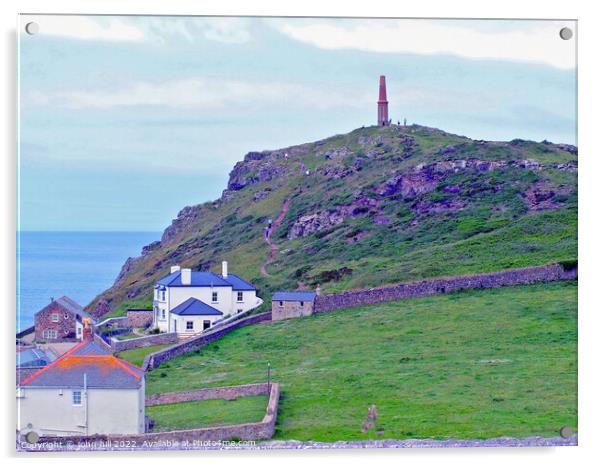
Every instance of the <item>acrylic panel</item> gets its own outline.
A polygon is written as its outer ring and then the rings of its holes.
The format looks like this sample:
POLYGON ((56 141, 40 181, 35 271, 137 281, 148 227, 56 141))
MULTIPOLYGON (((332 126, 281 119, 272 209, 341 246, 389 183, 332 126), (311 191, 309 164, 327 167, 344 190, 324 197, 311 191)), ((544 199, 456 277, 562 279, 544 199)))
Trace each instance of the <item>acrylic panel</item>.
POLYGON ((242 17, 20 15, 18 29, 18 178, 16 391, 18 450, 160 450, 577 445, 577 22, 573 20, 504 20, 242 17))

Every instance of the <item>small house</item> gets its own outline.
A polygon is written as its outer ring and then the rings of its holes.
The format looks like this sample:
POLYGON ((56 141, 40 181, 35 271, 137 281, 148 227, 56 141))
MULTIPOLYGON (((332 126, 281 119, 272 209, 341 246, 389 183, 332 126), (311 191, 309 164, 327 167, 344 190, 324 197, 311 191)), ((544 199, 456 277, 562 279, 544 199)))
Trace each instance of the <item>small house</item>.
POLYGON ((49 304, 35 314, 35 341, 53 342, 82 340, 83 330, 84 327, 82 319, 88 318, 94 321, 91 315, 84 311, 83 307, 67 296, 62 296, 49 304))
POLYGON ((199 272, 177 266, 172 266, 170 274, 158 281, 154 289, 154 299, 153 303, 154 315, 154 326, 163 332, 175 332, 179 334, 190 335, 202 332, 213 326, 216 322, 238 314, 245 313, 260 306, 264 301, 257 296, 257 290, 253 285, 236 275, 228 272, 228 264, 224 261, 222 265, 222 273, 218 274, 211 272, 199 272))
POLYGON ((280 320, 311 315, 313 312, 315 299, 317 295, 317 292, 295 291, 280 291, 274 293, 272 297, 272 320, 280 320))
POLYGON ((17 429, 22 435, 32 431, 41 436, 65 436, 103 434, 135 434, 144 433, 145 425, 145 377, 142 369, 126 361, 119 359, 107 352, 93 341, 90 336, 60 357, 28 377, 21 380, 17 388, 17 429))

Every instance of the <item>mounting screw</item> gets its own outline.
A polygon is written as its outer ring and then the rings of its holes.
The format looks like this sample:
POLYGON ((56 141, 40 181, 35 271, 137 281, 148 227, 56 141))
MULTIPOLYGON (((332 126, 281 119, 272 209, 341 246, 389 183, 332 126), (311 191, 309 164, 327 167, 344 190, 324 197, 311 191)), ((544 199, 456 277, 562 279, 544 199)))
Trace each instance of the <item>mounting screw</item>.
POLYGON ((569 28, 567 27, 565 27, 560 30, 559 34, 562 40, 569 40, 571 39, 573 35, 573 31, 569 28))
POLYGON ((567 426, 563 426, 560 430, 560 436, 565 439, 567 439, 571 437, 572 433, 573 433, 571 428, 567 426))
POLYGON ((39 31, 39 25, 35 22, 30 22, 25 25, 25 29, 26 33, 30 35, 34 35, 38 33, 39 31))

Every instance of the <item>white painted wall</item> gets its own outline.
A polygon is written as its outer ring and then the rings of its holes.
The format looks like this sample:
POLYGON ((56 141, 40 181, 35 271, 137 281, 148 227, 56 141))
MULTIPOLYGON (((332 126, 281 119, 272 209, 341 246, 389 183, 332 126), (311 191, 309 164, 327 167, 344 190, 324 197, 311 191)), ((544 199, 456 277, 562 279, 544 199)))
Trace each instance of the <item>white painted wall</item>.
POLYGON ((170 327, 170 332, 176 332, 179 334, 197 334, 203 331, 203 322, 207 319, 210 323, 210 329, 216 321, 222 319, 222 316, 180 316, 175 314, 171 314, 170 327), (193 322, 193 329, 188 331, 186 324, 189 321, 193 322))
POLYGON ((210 287, 203 287, 166 287, 164 301, 161 293, 155 290, 153 305, 155 310, 154 317, 154 326, 162 332, 174 332, 174 321, 176 321, 177 333, 187 334, 185 321, 195 317, 195 333, 202 331, 202 320, 211 320, 212 323, 223 318, 227 318, 241 312, 246 312, 259 306, 262 302, 256 295, 256 290, 242 291, 242 301, 238 301, 238 292, 229 287, 222 286, 210 287), (190 298, 195 298, 221 311, 224 316, 189 316, 181 317, 170 313, 169 311, 190 298), (212 292, 217 292, 217 302, 212 301, 212 292), (162 318, 162 310, 165 310, 165 319, 162 318), (200 321, 197 331, 196 320, 200 321))
POLYGON ((82 392, 82 405, 73 405, 73 389, 69 388, 64 389, 24 387, 17 390, 17 429, 24 432, 33 430, 40 435, 56 436, 104 434, 135 434, 144 432, 145 400, 144 381, 139 389, 87 389, 87 397, 82 389, 74 389, 82 392), (87 406, 87 428, 86 425, 86 404, 87 406))

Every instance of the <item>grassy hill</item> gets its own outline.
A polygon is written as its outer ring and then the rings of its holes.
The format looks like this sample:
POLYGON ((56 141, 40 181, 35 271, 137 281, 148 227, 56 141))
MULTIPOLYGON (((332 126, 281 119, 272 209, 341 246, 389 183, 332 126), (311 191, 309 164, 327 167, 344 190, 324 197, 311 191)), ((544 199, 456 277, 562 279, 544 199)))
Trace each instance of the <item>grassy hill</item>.
POLYGON ((231 271, 255 283, 268 307, 271 290, 313 287, 319 282, 325 292, 364 287, 428 277, 487 271, 577 259, 577 152, 573 146, 517 140, 506 142, 478 141, 417 125, 406 127, 367 127, 320 141, 277 150, 250 153, 234 167, 226 190, 219 200, 183 209, 160 240, 144 248, 142 256, 128 260, 115 284, 88 306, 98 314, 112 310, 118 313, 130 306, 150 306, 152 286, 174 264, 217 271, 222 260, 229 260, 231 271), (282 213, 286 214, 271 238, 278 251, 266 266, 271 249, 262 236, 269 218, 275 219, 282 213), (264 264, 268 277, 259 271, 264 264))
POLYGON ((372 438, 488 438, 500 436, 556 436, 561 426, 577 427, 577 305, 577 282, 557 282, 547 284, 472 291, 363 307, 307 317, 240 328, 203 348, 165 363, 147 375, 147 394, 207 387, 261 382, 265 380, 267 363, 271 362, 273 379, 281 383, 281 400, 275 438, 326 441, 372 438), (360 429, 371 403, 376 405, 378 414, 376 428, 364 433, 360 429))

